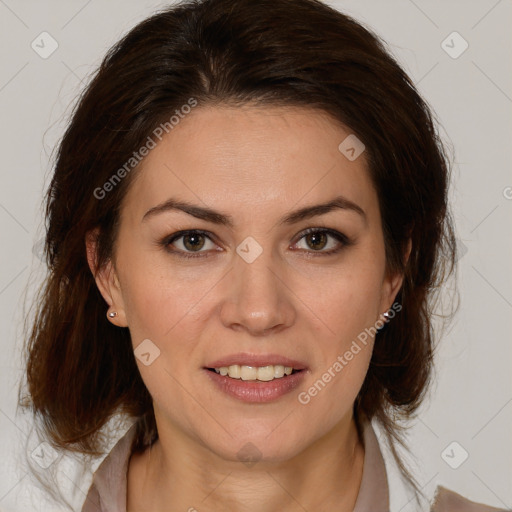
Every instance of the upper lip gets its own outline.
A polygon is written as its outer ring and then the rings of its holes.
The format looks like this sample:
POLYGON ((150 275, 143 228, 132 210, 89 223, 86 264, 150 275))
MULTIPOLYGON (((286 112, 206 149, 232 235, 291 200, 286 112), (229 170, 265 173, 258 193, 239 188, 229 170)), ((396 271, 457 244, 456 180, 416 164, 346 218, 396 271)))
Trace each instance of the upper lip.
POLYGON ((298 361, 278 354, 259 354, 239 353, 226 356, 207 364, 204 368, 216 368, 227 367, 234 365, 260 367, 274 365, 282 365, 287 367, 291 367, 297 370, 302 370, 307 368, 306 365, 298 361))

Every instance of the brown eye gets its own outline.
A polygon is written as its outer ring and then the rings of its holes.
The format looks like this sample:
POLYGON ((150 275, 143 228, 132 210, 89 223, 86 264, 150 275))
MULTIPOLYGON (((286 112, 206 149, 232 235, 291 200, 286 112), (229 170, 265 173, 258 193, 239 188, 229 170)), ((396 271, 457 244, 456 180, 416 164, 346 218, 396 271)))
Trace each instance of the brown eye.
POLYGON ((311 252, 316 252, 323 255, 335 254, 346 246, 351 245, 351 241, 344 234, 331 230, 311 228, 302 233, 302 236, 296 244, 301 249, 311 252), (303 241, 305 241, 305 247, 298 245, 303 241))
POLYGON ((177 233, 163 241, 163 245, 166 246, 169 251, 178 255, 188 256, 192 255, 205 256, 208 251, 215 248, 215 245, 207 233, 196 231, 183 231, 178 233, 177 233))
POLYGON ((306 242, 309 247, 314 250, 319 250, 323 249, 326 245, 328 240, 328 236, 323 232, 315 232, 305 236, 306 242))
POLYGON ((186 249, 191 251, 195 251, 199 250, 203 247, 205 243, 205 239, 204 235, 198 234, 183 235, 183 244, 186 249))

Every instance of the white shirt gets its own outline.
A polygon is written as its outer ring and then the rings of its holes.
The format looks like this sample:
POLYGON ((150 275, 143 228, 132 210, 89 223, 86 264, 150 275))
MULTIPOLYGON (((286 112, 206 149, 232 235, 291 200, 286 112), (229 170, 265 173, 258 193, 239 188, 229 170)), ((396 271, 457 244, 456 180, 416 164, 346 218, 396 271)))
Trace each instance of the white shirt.
MULTIPOLYGON (((418 504, 415 500, 413 490, 400 478, 393 478, 389 484, 387 467, 397 473, 389 453, 385 450, 381 450, 381 445, 371 422, 365 420, 363 424, 363 442, 365 450, 361 485, 353 512, 419 512, 418 504)), ((133 424, 107 455, 94 474, 92 483, 81 512, 126 512, 127 480, 127 471, 137 424, 133 424)), ((425 510, 432 512, 506 512, 503 510, 472 502, 452 491, 438 485, 432 500, 425 510)))

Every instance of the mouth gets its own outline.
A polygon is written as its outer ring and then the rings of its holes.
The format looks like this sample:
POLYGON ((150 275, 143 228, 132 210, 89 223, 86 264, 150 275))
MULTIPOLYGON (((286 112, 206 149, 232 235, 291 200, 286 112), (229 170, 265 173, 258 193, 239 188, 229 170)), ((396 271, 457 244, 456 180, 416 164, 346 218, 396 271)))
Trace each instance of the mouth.
POLYGON ((232 355, 207 364, 203 369, 214 387, 223 394, 243 402, 254 403, 272 402, 288 395, 302 384, 308 371, 308 367, 299 361, 275 354, 245 354, 232 355))
POLYGON ((253 366, 233 364, 235 365, 206 368, 208 370, 224 377, 237 380, 248 381, 270 382, 279 379, 285 379, 290 376, 302 371, 304 370, 278 364, 274 365, 258 366, 253 366))

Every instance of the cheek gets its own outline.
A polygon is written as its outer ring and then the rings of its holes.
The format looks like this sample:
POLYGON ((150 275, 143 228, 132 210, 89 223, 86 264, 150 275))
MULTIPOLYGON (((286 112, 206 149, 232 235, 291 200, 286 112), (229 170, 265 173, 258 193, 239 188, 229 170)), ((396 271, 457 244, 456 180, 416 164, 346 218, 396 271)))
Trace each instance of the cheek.
POLYGON ((172 333, 179 330, 182 324, 190 327, 191 321, 200 309, 202 300, 208 290, 212 288, 219 279, 216 272, 206 272, 183 265, 179 265, 163 252, 156 252, 152 254, 137 254, 134 250, 132 259, 126 258, 123 262, 123 297, 127 320, 131 332, 139 336, 161 339, 165 337, 172 337, 172 333))
POLYGON ((340 342, 346 343, 348 339, 354 338, 367 327, 373 326, 380 313, 379 309, 381 300, 384 265, 379 265, 379 257, 364 259, 359 256, 359 250, 348 257, 340 264, 328 270, 320 268, 308 269, 297 276, 294 288, 307 306, 311 314, 321 320, 322 330, 329 338, 338 340, 336 348, 342 348, 340 342))
POLYGON ((137 357, 136 361, 142 378, 154 401, 164 411, 186 410, 189 406, 190 396, 182 391, 183 387, 193 389, 189 382, 191 368, 199 365, 199 342, 204 326, 199 320, 199 315, 205 315, 204 309, 207 305, 205 294, 214 284, 212 275, 201 280, 197 276, 187 275, 162 263, 161 257, 159 261, 147 261, 142 264, 132 262, 130 266, 124 266, 131 270, 126 273, 123 290, 126 314, 135 355, 139 352, 137 348, 144 340, 150 354, 150 364, 146 365, 142 358, 137 357))
POLYGON ((311 402, 310 406, 319 414, 331 417, 332 421, 336 421, 342 411, 348 410, 355 399, 365 379, 372 353, 376 330, 375 323, 379 316, 382 276, 384 272, 384 265, 379 265, 381 255, 368 249, 355 254, 329 273, 319 272, 315 276, 310 273, 301 286, 301 294, 306 297, 312 321, 316 318, 316 328, 312 338, 317 340, 315 357, 317 364, 304 390, 301 403, 311 402), (363 252, 375 256, 364 257, 363 252))

